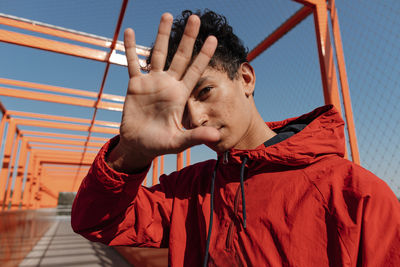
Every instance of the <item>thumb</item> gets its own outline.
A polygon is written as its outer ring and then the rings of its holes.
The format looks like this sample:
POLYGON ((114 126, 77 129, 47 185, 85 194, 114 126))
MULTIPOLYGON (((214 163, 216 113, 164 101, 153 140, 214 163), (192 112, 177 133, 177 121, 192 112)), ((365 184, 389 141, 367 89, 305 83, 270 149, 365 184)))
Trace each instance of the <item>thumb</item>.
POLYGON ((216 129, 212 127, 201 126, 193 129, 187 130, 183 133, 182 143, 182 147, 188 148, 197 145, 202 144, 213 143, 219 141, 221 137, 220 132, 216 129))

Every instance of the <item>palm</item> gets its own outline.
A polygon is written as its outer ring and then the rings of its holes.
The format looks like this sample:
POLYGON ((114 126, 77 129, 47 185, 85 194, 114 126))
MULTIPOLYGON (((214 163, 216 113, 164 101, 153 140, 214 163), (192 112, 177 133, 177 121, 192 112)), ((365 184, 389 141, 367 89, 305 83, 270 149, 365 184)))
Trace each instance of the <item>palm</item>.
POLYGON ((197 144, 218 141, 219 135, 215 129, 207 127, 201 127, 190 130, 183 130, 181 124, 184 109, 191 91, 207 66, 216 46, 215 38, 209 38, 205 43, 200 54, 189 67, 194 41, 198 33, 199 25, 199 18, 191 17, 188 22, 177 53, 174 58, 168 71, 163 71, 166 59, 168 42, 172 19, 169 15, 163 15, 160 25, 153 53, 150 74, 141 73, 135 49, 135 43, 133 31, 129 30, 125 31, 125 43, 130 79, 124 107, 121 125, 121 140, 126 146, 130 146, 135 150, 146 151, 147 155, 152 156, 169 153, 175 153, 197 144))

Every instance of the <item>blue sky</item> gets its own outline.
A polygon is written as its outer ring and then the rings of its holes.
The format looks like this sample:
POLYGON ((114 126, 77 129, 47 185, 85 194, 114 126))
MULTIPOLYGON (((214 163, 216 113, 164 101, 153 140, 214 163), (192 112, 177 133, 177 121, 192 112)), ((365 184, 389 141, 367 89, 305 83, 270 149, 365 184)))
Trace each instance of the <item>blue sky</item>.
MULTIPOLYGON (((400 10, 400 2, 395 0, 378 2, 356 0, 352 1, 336 0, 342 33, 342 37, 362 165, 369 169, 386 181, 396 194, 400 196, 400 114, 400 83, 400 21, 398 17, 400 10)), ((313 21, 312 15, 251 63, 257 74, 256 95, 256 104, 265 121, 280 120, 307 112, 323 104, 323 98, 313 21)), ((167 11, 175 15, 184 9, 198 9, 209 8, 225 15, 237 34, 250 50, 265 38, 269 33, 302 6, 290 0, 270 1, 256 0, 258 1, 172 1, 129 1, 122 28, 131 27, 135 29, 138 44, 150 46, 154 40, 160 15, 167 11)), ((0 77, 94 91, 98 91, 106 64, 8 44, 0 43, 0 77)), ((90 0, 55 1, 51 0, 1 0, 0 5, 0 12, 12 15, 89 33, 112 38, 122 1, 90 0)), ((56 105, 47 103, 0 97, 4 105, 9 109, 87 118, 91 118, 93 113, 92 109, 56 105)), ((124 95, 128 79, 125 67, 111 66, 105 87, 105 93, 124 95)), ((192 163, 215 157, 215 153, 204 146, 192 148, 192 163)), ((116 112, 100 110, 96 119, 119 122, 121 114, 116 112)), ((166 172, 174 171, 175 167, 175 156, 166 156, 166 172)), ((10 29, 1 25, 0 29, 10 29)), ((123 40, 121 32, 118 40, 123 40)))

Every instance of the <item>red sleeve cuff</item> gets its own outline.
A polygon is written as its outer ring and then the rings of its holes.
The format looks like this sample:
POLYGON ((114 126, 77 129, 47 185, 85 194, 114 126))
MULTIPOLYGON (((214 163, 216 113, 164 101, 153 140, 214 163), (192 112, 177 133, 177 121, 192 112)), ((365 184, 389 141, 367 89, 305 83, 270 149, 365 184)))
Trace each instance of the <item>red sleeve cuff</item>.
POLYGON ((101 149, 96 157, 92 166, 91 171, 96 178, 104 185, 107 187, 116 187, 121 186, 127 182, 133 181, 137 182, 139 180, 143 180, 148 172, 150 165, 141 172, 134 174, 129 174, 118 172, 113 169, 109 167, 105 160, 106 156, 110 149, 112 149, 118 143, 119 139, 119 135, 109 140, 101 149))

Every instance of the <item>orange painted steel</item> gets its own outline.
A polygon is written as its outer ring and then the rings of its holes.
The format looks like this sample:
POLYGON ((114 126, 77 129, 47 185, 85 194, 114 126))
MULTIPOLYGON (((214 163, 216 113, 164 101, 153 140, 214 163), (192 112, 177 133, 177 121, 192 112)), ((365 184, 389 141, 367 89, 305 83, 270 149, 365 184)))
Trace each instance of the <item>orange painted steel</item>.
MULTIPOLYGON (((0 24, 18 28, 26 30, 45 34, 62 38, 80 42, 107 48, 111 47, 111 41, 105 38, 89 36, 82 33, 69 31, 66 29, 62 29, 43 24, 35 21, 30 22, 19 20, 15 18, 0 16, 0 24)), ((150 50, 146 47, 141 47, 139 46, 136 51, 138 55, 144 56, 148 56, 150 50)), ((116 50, 125 51, 123 44, 117 42, 116 50)))
MULTIPOLYGON (((89 126, 77 124, 60 122, 46 121, 30 119, 14 118, 15 123, 19 125, 31 126, 40 127, 51 128, 68 130, 81 131, 87 132, 89 130, 89 126)), ((119 133, 119 129, 112 128, 106 127, 101 127, 97 126, 92 128, 93 132, 110 134, 115 135, 119 133)))
MULTIPOLYGON (((47 91, 57 93, 67 94, 71 95, 87 97, 96 98, 97 94, 94 92, 84 90, 74 89, 56 86, 42 84, 30 82, 16 80, 3 78, 0 78, 0 84, 7 85, 15 86, 19 87, 32 89, 37 90, 47 91)), ((103 96, 103 99, 113 100, 114 101, 122 102, 124 101, 124 97, 120 96, 107 94, 103 96)))
MULTIPOLYGON (((60 192, 70 191, 75 192, 79 189, 77 187, 73 188, 73 179, 72 181, 73 174, 70 170, 64 173, 61 169, 54 171, 49 171, 50 166, 43 166, 42 164, 41 171, 41 177, 40 190, 43 194, 42 195, 42 199, 40 205, 42 208, 47 207, 55 207, 57 204, 58 196, 60 192)), ((79 181, 78 187, 88 171, 85 169, 78 173, 79 178, 78 183, 79 181)))
POLYGON ((22 199, 21 204, 23 208, 27 208, 28 206, 29 194, 30 196, 31 190, 31 186, 33 178, 33 172, 34 156, 34 152, 30 151, 29 157, 27 161, 26 170, 26 178, 25 185, 22 192, 22 199))
POLYGON ((33 169, 33 179, 31 185, 31 192, 29 196, 29 206, 30 206, 35 209, 39 208, 40 194, 40 175, 41 167, 38 159, 35 159, 33 169))
POLYGON ((147 186, 147 182, 148 174, 146 174, 145 178, 142 183, 143 186, 147 186))
MULTIPOLYGON (((73 163, 80 164, 78 157, 81 153, 79 152, 69 151, 65 151, 60 155, 55 154, 54 151, 49 150, 45 149, 35 149, 35 152, 38 158, 39 158, 43 161, 49 162, 53 162, 62 163, 62 160, 65 159, 65 164, 69 163, 73 163)), ((88 161, 93 160, 96 154, 97 153, 88 152, 85 158, 85 162, 84 163, 88 161)))
POLYGON ((68 122, 84 123, 88 124, 90 121, 87 119, 72 117, 54 115, 35 113, 28 112, 22 111, 17 111, 9 110, 8 113, 10 116, 14 116, 32 118, 61 121, 68 122))
POLYGON ((293 15, 285 22, 272 33, 258 45, 248 53, 247 59, 249 62, 253 60, 277 41, 306 18, 312 13, 313 9, 309 6, 305 6, 293 15))
MULTIPOLYGON (((92 108, 96 105, 96 101, 88 99, 76 97, 66 96, 59 97, 61 95, 39 92, 33 92, 28 90, 0 87, 0 95, 10 97, 20 98, 39 101, 49 102, 62 104, 79 106, 92 108)), ((118 111, 122 111, 123 105, 118 103, 100 101, 98 104, 98 108, 102 109, 118 111)))
MULTIPOLYGON (((32 131, 26 130, 21 131, 21 132, 23 136, 28 136, 28 135, 32 136, 47 137, 62 138, 69 139, 86 139, 86 136, 81 135, 67 134, 56 133, 46 132, 32 131)), ((92 141, 106 142, 110 139, 106 138, 98 137, 93 137, 92 135, 91 140, 92 141)))
POLYGON ((318 51, 320 66, 321 76, 323 88, 325 103, 328 104, 333 104, 338 110, 341 114, 341 106, 336 73, 336 69, 334 64, 333 53, 330 37, 328 21, 328 12, 327 5, 325 0, 294 0, 296 1, 309 6, 313 6, 314 22, 315 27, 318 51))
MULTIPOLYGON (((43 168, 43 173, 48 176, 51 177, 56 180, 59 178, 57 177, 68 177, 70 178, 72 174, 76 173, 77 169, 73 170, 55 170, 47 168, 43 168)), ((83 178, 86 175, 87 171, 87 169, 81 169, 80 174, 83 178)))
POLYGON ((183 161, 184 163, 183 158, 183 152, 181 152, 177 154, 177 170, 181 170, 183 167, 183 161))
MULTIPOLYGON (((80 147, 68 145, 58 145, 52 144, 34 143, 30 143, 30 145, 33 149, 40 148, 46 148, 52 150, 55 154, 58 150, 60 152, 65 151, 69 151, 73 150, 76 152, 81 152, 83 151, 83 147, 80 147)), ((87 151, 98 152, 100 148, 89 148, 91 147, 87 148, 87 151)))
MULTIPOLYGON (((39 157, 43 158, 45 157, 51 159, 57 160, 59 161, 64 158, 67 159, 71 158, 74 159, 77 163, 79 160, 75 158, 82 153, 78 152, 70 151, 64 151, 60 154, 54 153, 54 151, 46 149, 35 149, 34 151, 36 156, 39 157)), ((93 159, 96 154, 97 153, 88 152, 86 159, 87 158, 93 159)))
MULTIPOLYGON (((44 164, 43 167, 46 171, 47 173, 52 174, 56 174, 63 175, 73 173, 77 171, 78 170, 78 166, 64 166, 49 164, 44 164)), ((82 172, 86 172, 89 170, 89 166, 85 166, 81 167, 82 172)))
POLYGON ((158 157, 157 157, 153 160, 152 169, 152 185, 156 185, 158 182, 158 157))
POLYGON ((4 42, 43 50, 74 56, 93 60, 105 62, 107 61, 107 52, 100 50, 81 46, 67 43, 34 36, 0 29, 0 41, 4 42))
POLYGON ((37 166, 36 167, 37 162, 37 158, 35 156, 35 152, 31 151, 28 162, 27 171, 27 176, 22 198, 22 206, 25 208, 30 208, 30 202, 34 193, 33 191, 36 180, 36 178, 35 174, 37 166))
POLYGON ((191 156, 190 152, 191 154, 190 148, 186 150, 186 166, 189 166, 190 164, 191 156))
POLYGON ((20 133, 18 133, 13 146, 12 152, 10 156, 10 167, 8 168, 7 169, 5 177, 6 177, 6 186, 3 197, 3 201, 0 205, 2 205, 2 209, 4 210, 7 206, 7 201, 8 201, 11 190, 13 179, 14 168, 16 164, 17 156, 17 152, 19 145, 21 137, 20 133))
POLYGON ((22 200, 23 184, 24 175, 26 168, 28 156, 28 152, 30 152, 30 148, 28 147, 27 140, 23 138, 22 139, 20 153, 20 154, 16 171, 17 171, 16 176, 15 186, 14 187, 12 196, 9 196, 11 208, 16 207, 18 208, 20 205, 22 200))
MULTIPOLYGON (((113 54, 118 40, 118 36, 121 28, 125 13, 128 4, 128 0, 123 0, 120 11, 113 38, 110 48, 110 50, 107 56, 106 65, 103 76, 102 81, 100 86, 97 100, 95 105, 91 123, 90 122, 90 126, 88 130, 88 134, 86 142, 88 143, 91 136, 93 130, 99 104, 101 101, 102 96, 105 84, 107 79, 108 73, 110 66, 110 58, 111 58, 113 54)), ((86 144, 82 153, 82 161, 85 156, 87 147, 87 146, 86 144)), ((77 175, 74 180, 74 185, 75 185, 78 178, 77 175)))
POLYGON ((2 146, 3 139, 4 129, 6 124, 7 118, 8 116, 6 112, 4 112, 0 123, 0 146, 2 146))
MULTIPOLYGON (((25 131, 21 139, 24 144, 24 150, 32 149, 32 157, 26 165, 30 177, 39 175, 43 175, 27 182, 27 187, 38 188, 35 193, 40 192, 37 179, 45 179, 50 170, 43 171, 43 164, 69 164, 77 167, 73 171, 80 175, 82 166, 94 157, 91 152, 97 151, 102 144, 92 140, 106 141, 105 137, 97 139, 90 134, 95 132, 111 134, 118 134, 119 123, 99 121, 95 120, 98 108, 121 111, 124 97, 120 96, 103 94, 104 85, 106 81, 110 64, 115 62, 111 59, 116 50, 124 50, 122 44, 117 40, 128 0, 123 0, 120 13, 112 42, 105 40, 44 25, 37 25, 24 21, 0 16, 0 24, 32 31, 108 48, 109 52, 14 32, 0 30, 0 40, 7 42, 90 59, 107 62, 100 88, 98 93, 88 91, 0 78, 0 84, 32 89, 40 91, 0 87, 0 95, 43 101, 94 108, 94 113, 91 120, 42 114, 35 114, 17 111, 10 111, 8 115, 1 104, 3 115, 0 127, 0 134, 8 123, 8 130, 4 142, 4 152, 3 167, 0 176, 0 195, 4 193, 6 180, 11 184, 12 171, 7 174, 9 165, 18 167, 17 176, 20 180, 20 165, 27 159, 16 162, 16 157, 17 142, 14 137, 18 131, 17 126, 32 126, 89 132, 87 136, 50 133, 34 131, 25 131), (55 151, 62 151, 62 156, 58 157, 55 151), (68 138, 84 140, 86 141, 64 140, 68 138), (83 152, 62 150, 74 150, 83 148, 83 152), (8 176, 3 180, 4 172, 8 176), (28 134, 40 136, 25 136, 28 134), (11 115, 19 118, 7 117, 11 115), (66 94, 60 97, 59 93, 66 94), (28 119, 18 117, 30 117, 28 119), (31 118, 37 118, 42 120, 36 120, 31 118), (45 137, 55 137, 54 139, 45 137), (71 152, 75 154, 65 154, 71 152), (46 91, 51 93, 39 92, 46 91)), ((295 0, 305 5, 249 53, 248 60, 252 60, 282 37, 312 13, 314 14, 315 25, 325 103, 333 103, 340 111, 341 107, 333 55, 333 50, 330 39, 328 23, 328 7, 325 1, 320 0, 295 0)), ((352 115, 338 21, 336 9, 332 0, 329 5, 340 79, 353 159, 359 161, 355 132, 352 115)), ((178 170, 190 164, 190 150, 186 150, 186 163, 182 153, 177 154, 177 166, 178 170)), ((158 157, 153 163, 153 185, 156 181, 158 176, 158 157)), ((164 172, 164 157, 160 156, 160 175, 164 172)), ((18 186, 15 190, 26 190, 19 187, 20 181, 18 179, 18 186)), ((60 177, 66 174, 60 171, 60 177)))
MULTIPOLYGON (((25 21, 0 15, 0 24, 75 41, 83 43, 76 45, 69 43, 0 29, 0 41, 107 63, 106 65, 99 92, 95 92, 0 78, 0 95, 75 106, 80 106, 94 109, 92 119, 86 119, 13 111, 8 112, 0 102, 0 108, 3 114, 0 126, 0 141, 4 149, 3 167, 0 171, 0 195, 5 197, 0 200, 14 209, 21 207, 25 209, 51 207, 56 205, 59 192, 68 189, 75 192, 89 167, 97 151, 108 138, 93 137, 92 133, 118 134, 119 123, 95 120, 98 109, 122 111, 124 97, 102 93, 108 74, 110 64, 127 65, 124 54, 117 54, 115 50, 124 51, 123 43, 117 40, 128 0, 123 0, 113 40, 107 39, 39 23, 25 21), (19 131, 18 126, 31 126, 88 132, 87 136, 36 131, 19 131), (15 174, 16 178, 12 196, 10 193, 12 178, 15 174), (99 49, 88 48, 84 44, 97 45, 99 49), (8 124, 8 130, 3 142, 3 132, 8 124), (18 159, 17 151, 19 139, 21 143, 18 159), (26 174, 25 188, 22 187, 25 170, 26 174), (14 86, 19 88, 10 88, 6 86, 14 86), (7 192, 5 186, 8 180, 7 192)), ((330 0, 328 6, 324 0, 294 0, 305 5, 287 20, 249 53, 247 60, 251 61, 281 38, 313 12, 325 103, 333 103, 340 111, 341 105, 332 49, 336 48, 336 56, 353 161, 359 163, 358 150, 341 40, 338 18, 334 0, 330 0), (329 9, 334 43, 333 48, 330 38, 328 16, 329 9)), ((164 157, 160 156, 153 161, 153 171, 152 184, 156 184, 158 176, 164 172, 164 157), (158 175, 158 165, 160 165, 160 170, 158 175)), ((190 149, 186 153, 186 161, 184 162, 184 152, 177 154, 177 170, 190 164, 190 149)), ((132 248, 119 248, 131 262, 139 263, 132 259, 132 248)), ((158 259, 163 259, 160 264, 165 265, 168 250, 164 250, 158 259)), ((137 51, 138 55, 147 55, 149 50, 138 47, 137 51)), ((149 260, 140 259, 140 265, 145 265, 149 260)))
MULTIPOLYGON (((50 139, 43 137, 24 137, 30 142, 42 143, 53 144, 64 145, 77 146, 80 148, 82 148, 86 143, 83 141, 72 140, 54 139, 50 139)), ((98 142, 90 142, 89 141, 88 146, 96 148, 101 148, 103 144, 98 142)), ((31 146, 35 145, 37 146, 41 146, 41 144, 30 144, 31 146)))
POLYGON ((351 152, 353 162, 360 164, 360 158, 358 148, 356 133, 354 122, 350 95, 348 82, 343 50, 340 29, 339 24, 339 20, 336 9, 335 4, 335 0, 330 0, 329 5, 331 22, 336 54, 338 68, 342 95, 348 132, 351 152))
POLYGON ((164 155, 163 155, 161 156, 160 157, 160 175, 164 174, 164 155))
POLYGON ((44 26, 30 23, 23 21, 19 20, 0 16, 0 24, 18 28, 30 31, 46 34, 53 36, 59 37, 89 44, 108 48, 110 46, 110 42, 106 40, 98 39, 91 37, 85 36, 70 32, 65 31, 44 26))
MULTIPOLYGON (((319 56, 322 84, 323 84, 324 99, 326 104, 332 104, 342 113, 335 66, 333 56, 333 51, 330 38, 328 19, 328 7, 326 1, 322 0, 293 0, 304 5, 303 7, 251 51, 248 53, 248 60, 251 61, 268 48, 290 30, 312 13, 314 14, 314 21, 316 33, 319 56)), ((330 4, 332 25, 336 50, 337 59, 340 77, 346 119, 348 123, 348 128, 349 138, 353 161, 359 164, 359 155, 351 106, 350 96, 347 82, 342 45, 338 21, 337 12, 334 6, 334 0, 331 0, 330 4)))
MULTIPOLYGON (((0 78, 0 84, 8 85, 39 90, 52 92, 55 93, 69 94, 70 95, 85 97, 97 98, 97 93, 89 91, 62 87, 42 84, 30 82, 15 80, 10 79, 0 78)), ((124 96, 115 95, 109 94, 103 94, 101 99, 104 99, 123 103, 125 98, 124 96)))
POLYGON ((334 62, 332 45, 331 45, 328 22, 327 6, 325 1, 321 1, 317 5, 314 13, 315 23, 317 34, 318 49, 319 53, 322 82, 324 91, 325 103, 333 104, 339 111, 341 114, 341 106, 337 80, 336 70, 334 62))
POLYGON ((6 188, 8 173, 9 166, 11 158, 12 151, 14 143, 14 137, 17 131, 15 120, 11 119, 9 119, 7 132, 4 145, 3 162, 2 167, 0 171, 0 204, 1 206, 4 200, 4 196, 6 192, 6 188))
POLYGON ((93 156, 90 155, 86 157, 82 163, 81 162, 79 157, 70 155, 68 156, 56 158, 53 156, 54 154, 46 154, 41 153, 36 156, 37 161, 37 164, 53 164, 60 165, 58 164, 69 165, 74 165, 76 166, 80 164, 83 165, 90 166, 96 154, 94 152, 93 156))
MULTIPOLYGON (((6 113, 11 116, 17 116, 22 117, 35 118, 51 120, 69 122, 73 122, 85 124, 90 124, 91 120, 87 119, 72 117, 53 115, 45 114, 33 113, 29 112, 15 111, 10 110, 6 113)), ((106 121, 102 121, 96 120, 93 124, 115 128, 119 128, 120 124, 121 123, 106 121)))

